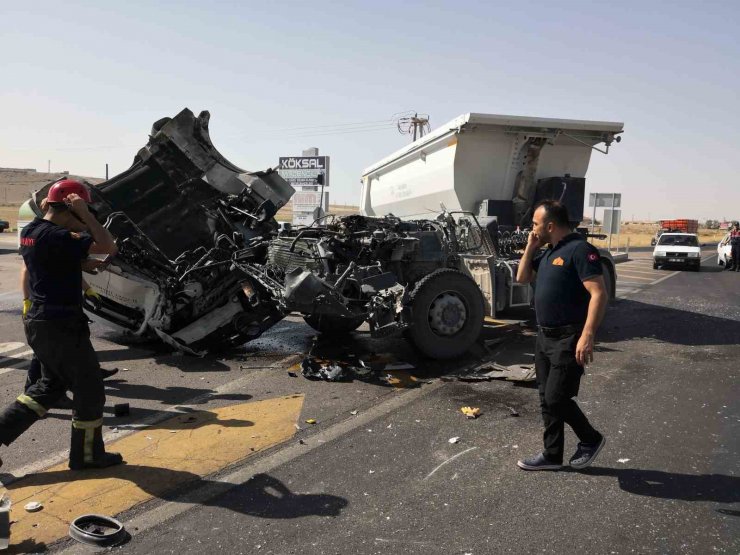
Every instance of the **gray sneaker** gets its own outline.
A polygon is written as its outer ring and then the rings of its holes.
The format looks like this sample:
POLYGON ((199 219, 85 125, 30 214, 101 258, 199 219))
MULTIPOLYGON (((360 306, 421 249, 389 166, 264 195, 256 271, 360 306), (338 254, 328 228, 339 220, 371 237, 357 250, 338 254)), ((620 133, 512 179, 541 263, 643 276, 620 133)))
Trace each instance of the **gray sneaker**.
POLYGON ((579 442, 575 453, 570 460, 570 466, 575 469, 584 469, 592 464, 606 443, 606 439, 603 435, 602 438, 598 443, 588 444, 579 442))
POLYGON ((538 453, 540 454, 527 459, 517 461, 517 466, 522 469, 531 471, 542 470, 558 470, 562 469, 562 464, 550 462, 546 459, 544 453, 538 453))

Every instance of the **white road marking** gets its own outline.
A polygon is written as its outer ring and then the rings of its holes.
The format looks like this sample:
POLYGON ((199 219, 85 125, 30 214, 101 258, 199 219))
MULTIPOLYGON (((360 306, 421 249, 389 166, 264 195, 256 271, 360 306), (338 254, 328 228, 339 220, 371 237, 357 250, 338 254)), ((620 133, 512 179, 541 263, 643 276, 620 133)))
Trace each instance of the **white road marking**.
MULTIPOLYGON (((655 276, 648 277, 644 277, 630 274, 625 276, 626 277, 630 280, 639 280, 643 281, 652 282, 655 278, 655 276)), ((623 272, 621 275, 625 275, 623 272)))
MULTIPOLYGON (((25 359, 14 363, 13 365, 4 366, 0 366, 0 375, 16 370, 23 368, 24 369, 30 363, 30 359, 25 359)), ((33 350, 29 349, 13 356, 13 358, 19 358, 33 353, 33 350)), ((0 365, 3 365, 2 361, 0 361, 0 365)))
MULTIPOLYGON (((643 291, 646 287, 655 285, 682 273, 682 271, 674 271, 655 280, 643 284, 630 281, 625 281, 620 279, 625 273, 629 279, 638 280, 647 279, 638 276, 630 275, 630 268, 625 265, 634 262, 641 262, 652 263, 652 259, 647 259, 643 260, 633 260, 629 262, 617 265, 617 273, 616 296, 622 298, 633 293, 643 291), (623 272, 620 268, 624 268, 623 272)), ((701 259, 702 263, 715 257, 715 253, 701 259)), ((656 275, 659 273, 656 270, 656 275)))
POLYGON ((25 346, 25 343, 19 342, 11 342, 7 343, 0 343, 0 354, 16 350, 20 348, 25 346))

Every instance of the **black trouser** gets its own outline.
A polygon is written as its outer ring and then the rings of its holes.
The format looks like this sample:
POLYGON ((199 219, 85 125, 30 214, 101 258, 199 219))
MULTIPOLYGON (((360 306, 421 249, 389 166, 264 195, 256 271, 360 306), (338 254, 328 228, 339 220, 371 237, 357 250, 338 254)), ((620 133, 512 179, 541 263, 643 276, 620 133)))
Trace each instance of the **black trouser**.
POLYGON ((736 271, 740 271, 740 243, 736 244, 732 244, 731 247, 732 264, 731 268, 734 268, 736 271))
POLYGON ((551 462, 559 464, 563 462, 564 440, 564 424, 568 423, 582 443, 595 443, 601 441, 601 436, 590 424, 588 420, 573 399, 578 394, 580 379, 584 370, 575 360, 575 348, 580 337, 580 332, 548 333, 549 337, 540 330, 537 337, 535 356, 535 366, 542 414, 545 428, 543 436, 545 457, 551 462))
POLYGON ((28 388, 26 392, 0 414, 0 443, 9 445, 36 421, 70 389, 74 394, 74 420, 88 422, 102 419, 105 396, 103 382, 95 352, 90 341, 87 320, 81 315, 69 319, 51 320, 26 320, 24 324, 28 343, 41 363, 41 378, 28 388))

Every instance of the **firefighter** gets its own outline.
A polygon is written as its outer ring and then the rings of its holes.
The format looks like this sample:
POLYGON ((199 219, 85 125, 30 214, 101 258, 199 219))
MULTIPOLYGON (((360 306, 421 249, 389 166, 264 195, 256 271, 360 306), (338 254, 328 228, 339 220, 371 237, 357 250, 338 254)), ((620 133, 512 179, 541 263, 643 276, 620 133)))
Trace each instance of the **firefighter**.
POLYGON ((9 445, 41 417, 70 389, 73 393, 73 414, 69 462, 69 467, 74 470, 107 467, 124 462, 119 454, 105 452, 102 436, 102 419, 105 397, 102 375, 90 340, 87 320, 82 311, 82 262, 90 254, 116 255, 117 250, 114 239, 89 211, 90 193, 83 184, 74 180, 64 179, 53 184, 48 193, 49 210, 43 218, 37 218, 23 229, 21 236, 21 254, 28 272, 31 304, 23 321, 27 340, 42 365, 42 377, 0 414, 0 443, 9 445), (79 232, 89 229, 89 234, 79 232))
MULTIPOLYGON (((22 317, 25 318, 32 305, 30 298, 30 289, 28 271, 23 263, 21 270, 21 286, 23 294, 22 317)), ((41 364, 37 357, 33 354, 28 372, 25 387, 26 391, 35 383, 42 377, 41 364)), ((100 303, 101 299, 99 294, 82 278, 82 288, 85 297, 95 304, 100 303)), ((73 400, 64 394, 51 408, 66 409, 68 410, 73 408, 73 400)), ((108 369, 99 368, 104 379, 110 378, 118 372, 118 368, 108 369)), ((91 259, 82 264, 84 270, 86 265, 90 264, 95 267, 99 267, 98 261, 91 259)), ((46 213, 48 205, 45 198, 41 206, 43 212, 46 213)))

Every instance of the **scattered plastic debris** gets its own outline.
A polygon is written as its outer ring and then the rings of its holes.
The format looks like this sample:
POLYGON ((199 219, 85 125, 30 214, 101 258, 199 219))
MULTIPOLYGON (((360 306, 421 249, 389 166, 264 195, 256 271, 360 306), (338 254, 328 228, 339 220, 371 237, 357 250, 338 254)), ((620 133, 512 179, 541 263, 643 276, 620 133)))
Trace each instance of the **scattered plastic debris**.
POLYGON ((623 464, 628 462, 632 459, 626 458, 621 458, 616 462, 623 464))
POLYGON ((351 413, 349 414, 353 415, 353 416, 358 414, 358 410, 353 410, 349 412, 351 413))
POLYGON ((39 502, 33 501, 28 503, 24 506, 24 509, 28 512, 35 512, 39 511, 43 509, 43 504, 39 502))
POLYGON ((513 417, 519 417, 520 415, 520 414, 517 410, 510 406, 507 406, 510 412, 510 415, 513 417))
POLYGON ((305 422, 308 424, 316 424, 317 422, 317 420, 312 418, 310 418, 305 420, 305 422))
POLYGON ((448 442, 451 444, 456 444, 459 442, 460 438, 458 437, 453 437, 448 440, 448 442))
POLYGON ((463 414, 469 419, 475 419, 482 414, 480 408, 476 407, 465 406, 460 409, 463 414))

